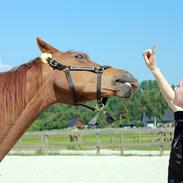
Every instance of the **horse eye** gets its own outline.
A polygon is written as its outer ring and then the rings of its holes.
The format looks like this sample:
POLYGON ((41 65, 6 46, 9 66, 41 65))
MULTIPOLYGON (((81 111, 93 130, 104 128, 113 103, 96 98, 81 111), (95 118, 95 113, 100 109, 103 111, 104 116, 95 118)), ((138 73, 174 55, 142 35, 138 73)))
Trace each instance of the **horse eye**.
POLYGON ((80 59, 84 59, 84 56, 82 54, 78 54, 74 56, 76 57, 74 58, 80 59))

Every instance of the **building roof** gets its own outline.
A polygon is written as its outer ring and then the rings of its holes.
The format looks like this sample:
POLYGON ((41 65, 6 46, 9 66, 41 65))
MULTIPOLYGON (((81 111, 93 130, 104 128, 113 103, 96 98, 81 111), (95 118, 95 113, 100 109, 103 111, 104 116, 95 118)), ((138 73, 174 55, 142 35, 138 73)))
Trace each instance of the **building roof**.
POLYGON ((101 112, 103 113, 99 112, 89 121, 88 125, 92 125, 90 126, 94 125, 98 125, 98 120, 100 115, 103 114, 105 117, 106 122, 109 124, 110 124, 114 121, 116 120, 106 111, 101 112))
POLYGON ((98 125, 97 121, 100 113, 98 113, 89 121, 88 125, 92 125, 90 126, 94 125, 98 125))
MULTIPOLYGON (((162 121, 163 123, 172 122, 174 121, 174 112, 169 108, 165 110, 164 113, 162 121)), ((155 118, 155 116, 149 117, 145 115, 147 114, 143 113, 141 120, 143 124, 148 123, 153 123, 155 118)))
POLYGON ((174 121, 174 113, 169 107, 167 110, 166 109, 164 113, 163 120, 165 122, 170 122, 174 121))

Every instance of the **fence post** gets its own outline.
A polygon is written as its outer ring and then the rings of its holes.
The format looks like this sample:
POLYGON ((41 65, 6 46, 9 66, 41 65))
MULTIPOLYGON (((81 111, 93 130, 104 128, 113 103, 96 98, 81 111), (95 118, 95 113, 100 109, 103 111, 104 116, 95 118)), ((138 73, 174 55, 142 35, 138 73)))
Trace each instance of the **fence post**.
POLYGON ((41 137, 41 145, 42 149, 41 147, 42 151, 42 153, 43 151, 45 155, 48 155, 48 134, 43 134, 41 137))
POLYGON ((120 145, 121 143, 120 147, 121 151, 121 155, 124 155, 123 144, 124 138, 122 128, 120 131, 120 145))
POLYGON ((113 151, 115 148, 115 140, 113 131, 112 130, 111 137, 111 143, 112 145, 111 146, 113 151))
POLYGON ((161 130, 160 135, 160 156, 162 156, 164 152, 164 141, 163 132, 161 130))
POLYGON ((155 142, 154 137, 154 133, 152 131, 151 136, 151 143, 153 144, 155 142))
POLYGON ((99 137, 100 133, 100 131, 98 128, 96 131, 96 154, 99 155, 100 153, 101 146, 100 139, 100 135, 99 137))
POLYGON ((139 143, 143 142, 142 141, 141 138, 142 140, 142 134, 140 129, 138 135, 139 133, 139 143))

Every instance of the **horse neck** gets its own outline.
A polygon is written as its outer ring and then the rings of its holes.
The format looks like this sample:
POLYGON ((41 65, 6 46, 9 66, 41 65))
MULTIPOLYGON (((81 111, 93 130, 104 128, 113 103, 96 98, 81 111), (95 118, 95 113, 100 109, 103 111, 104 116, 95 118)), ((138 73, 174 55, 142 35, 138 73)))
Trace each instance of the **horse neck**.
POLYGON ((32 76, 32 71, 28 72, 27 76, 29 79, 29 80, 26 87, 26 94, 27 92, 26 99, 26 105, 22 112, 22 114, 20 117, 21 119, 24 115, 28 117, 28 116, 30 117, 25 119, 27 119, 27 121, 33 122, 33 121, 42 111, 44 109, 48 106, 56 102, 56 100, 54 96, 53 84, 52 77, 50 77, 51 73, 48 67, 45 67, 43 64, 42 69, 42 71, 40 77, 42 78, 38 78, 37 77, 37 81, 35 81, 36 78, 31 78, 32 76))
MULTIPOLYGON (((36 97, 39 92, 43 92, 41 96, 45 96, 45 99, 48 104, 44 104, 49 106, 49 100, 46 98, 50 95, 44 95, 44 92, 48 90, 43 91, 43 86, 46 87, 45 82, 46 84, 48 72, 44 72, 44 68, 42 63, 37 59, 36 60, 27 64, 25 64, 16 69, 10 71, 6 73, 0 74, 0 110, 1 114, 0 119, 0 126, 3 121, 9 123, 9 124, 14 123, 23 112, 26 107, 26 106, 30 105, 31 101, 35 100, 36 102, 36 97), (42 73, 47 73, 47 76, 46 74, 42 73)), ((43 99, 43 97, 42 97, 38 99, 43 99)))
MULTIPOLYGON (((35 79, 31 78, 32 73, 31 69, 27 74, 27 78, 29 78, 29 80, 26 85, 26 104, 18 107, 16 108, 18 109, 11 114, 8 115, 12 117, 6 117, 4 121, 0 121, 0 125, 1 129, 0 134, 0 161, 5 156, 17 141, 30 126, 35 119, 41 112, 43 109, 52 104, 56 102, 54 95, 53 84, 50 79, 52 77, 47 77, 47 75, 42 76, 42 81, 40 85, 35 84, 35 79)), ((43 67, 43 71, 44 73, 44 69, 43 67)))

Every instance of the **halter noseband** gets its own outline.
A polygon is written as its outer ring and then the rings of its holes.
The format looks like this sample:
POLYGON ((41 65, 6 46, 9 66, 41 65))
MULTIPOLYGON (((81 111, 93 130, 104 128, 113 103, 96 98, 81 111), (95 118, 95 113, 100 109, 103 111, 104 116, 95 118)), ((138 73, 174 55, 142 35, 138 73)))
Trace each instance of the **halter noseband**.
POLYGON ((101 91, 102 75, 104 70, 111 67, 106 65, 97 67, 91 66, 67 66, 59 63, 57 60, 47 57, 46 59, 49 65, 54 69, 56 69, 60 71, 64 71, 67 79, 70 90, 71 91, 75 107, 79 105, 85 107, 94 111, 99 111, 103 109, 104 109, 108 99, 108 97, 102 98, 101 95, 101 91), (70 72, 71 71, 87 71, 96 73, 97 75, 96 93, 97 103, 96 107, 92 107, 85 104, 79 102, 77 97, 77 93, 74 86, 70 72))

